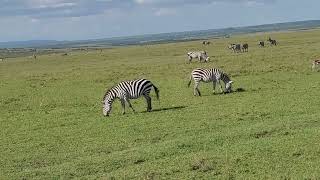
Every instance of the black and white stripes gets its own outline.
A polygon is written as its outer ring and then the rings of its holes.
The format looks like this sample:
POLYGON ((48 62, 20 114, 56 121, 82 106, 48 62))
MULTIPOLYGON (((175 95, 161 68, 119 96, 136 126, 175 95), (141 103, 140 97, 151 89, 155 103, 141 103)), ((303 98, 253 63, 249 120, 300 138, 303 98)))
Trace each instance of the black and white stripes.
POLYGON ((204 62, 208 62, 210 58, 207 54, 207 52, 205 51, 191 51, 193 52, 189 52, 187 53, 188 59, 190 64, 193 58, 198 58, 199 62, 201 62, 201 60, 204 60, 204 62))
POLYGON ((140 96, 144 96, 147 102, 147 111, 151 111, 152 109, 151 102, 151 98, 149 95, 152 88, 153 87, 155 91, 158 100, 159 98, 159 91, 157 87, 153 85, 154 84, 150 81, 145 79, 139 79, 135 80, 129 81, 124 81, 113 87, 106 92, 103 98, 103 115, 105 116, 109 116, 112 106, 113 101, 117 98, 119 98, 123 109, 123 114, 125 114, 125 103, 128 103, 129 107, 135 112, 129 100, 130 99, 136 99, 140 97, 140 96))
POLYGON ((316 61, 315 59, 312 63, 312 70, 314 71, 318 71, 320 68, 320 61, 318 58, 316 61))
POLYGON ((192 79, 193 79, 195 83, 194 88, 194 94, 196 97, 197 93, 200 97, 201 95, 201 94, 198 87, 200 82, 204 82, 208 83, 209 82, 213 82, 213 92, 215 93, 216 84, 218 84, 221 92, 223 91, 222 88, 220 81, 221 80, 224 82, 225 86, 225 92, 231 92, 232 85, 233 81, 230 80, 229 76, 222 71, 218 69, 212 68, 214 69, 207 69, 197 68, 192 71, 188 85, 188 87, 190 86, 192 79))

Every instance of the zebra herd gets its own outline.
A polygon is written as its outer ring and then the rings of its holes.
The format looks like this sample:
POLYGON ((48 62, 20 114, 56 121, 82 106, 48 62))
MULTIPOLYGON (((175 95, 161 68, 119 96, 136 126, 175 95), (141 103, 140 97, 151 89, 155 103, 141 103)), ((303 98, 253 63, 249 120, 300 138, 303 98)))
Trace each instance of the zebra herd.
MULTIPOLYGON (((131 109, 134 113, 135 111, 130 102, 130 99, 136 99, 142 96, 146 99, 147 105, 147 110, 149 113, 152 109, 151 98, 149 94, 153 87, 156 94, 157 99, 159 100, 159 89, 150 81, 146 79, 136 79, 138 80, 125 81, 121 82, 115 86, 108 90, 106 92, 103 97, 102 101, 103 107, 103 116, 109 116, 112 108, 113 101, 118 98, 120 100, 122 108, 122 114, 125 114, 125 106, 126 102, 131 109)), ((188 85, 189 88, 193 78, 194 82, 194 96, 201 95, 200 91, 198 87, 200 82, 206 82, 204 83, 213 82, 213 93, 215 93, 216 85, 218 85, 221 93, 228 93, 232 92, 232 83, 233 83, 227 74, 222 71, 218 69, 212 68, 214 69, 209 69, 197 68, 192 71, 188 85), (224 92, 220 81, 223 81, 225 85, 225 90, 224 92)))
MULTIPOLYGON (((113 101, 118 98, 120 100, 122 108, 122 114, 126 114, 125 113, 126 102, 131 109, 134 113, 135 111, 130 102, 130 99, 136 99, 142 96, 146 99, 147 105, 147 111, 150 112, 152 108, 150 93, 153 87, 155 92, 158 100, 159 98, 159 89, 150 81, 146 79, 136 79, 138 80, 125 81, 121 82, 107 91, 104 95, 102 100, 103 108, 103 116, 109 116, 112 108, 113 101)), ((233 81, 231 81, 228 75, 222 71, 218 69, 208 69, 196 68, 191 73, 190 80, 188 84, 188 88, 190 85, 193 78, 194 82, 194 95, 202 96, 198 87, 200 82, 213 82, 213 93, 215 93, 216 85, 218 85, 221 93, 223 90, 220 80, 224 82, 225 86, 225 91, 223 92, 230 93, 232 90, 232 85, 233 81)), ((200 61, 208 62, 210 58, 208 56, 206 51, 193 51, 187 53, 188 58, 190 63, 194 57, 200 61)))
MULTIPOLYGON (((126 102, 133 112, 135 111, 130 102, 130 99, 136 99, 142 96, 146 99, 147 105, 147 111, 150 112, 152 108, 150 93, 153 88, 155 92, 157 98, 159 101, 159 89, 150 81, 146 79, 136 79, 138 80, 125 81, 121 82, 107 91, 106 92, 103 97, 102 103, 103 105, 103 116, 109 116, 112 108, 113 101, 118 98, 120 100, 122 108, 122 114, 126 114, 125 113, 126 102)), ((207 83, 212 82, 213 86, 213 93, 216 93, 216 86, 218 85, 221 93, 228 93, 232 92, 232 86, 233 82, 230 78, 226 73, 219 69, 214 68, 210 69, 196 68, 191 73, 188 85, 189 88, 193 79, 194 83, 193 92, 194 96, 201 96, 199 88, 199 83, 203 82, 207 83), (224 92, 220 81, 223 81, 224 85, 224 92)), ((187 53, 188 58, 190 63, 193 58, 195 58, 200 61, 209 62, 209 57, 206 51, 193 51, 187 53)), ((235 52, 248 52, 248 44, 230 44, 228 49, 232 49, 235 52)), ((312 61, 312 70, 320 70, 320 59, 312 61)), ((270 38, 268 40, 271 45, 277 45, 277 41, 270 38)), ((258 45, 264 48, 264 41, 260 41, 258 45)))

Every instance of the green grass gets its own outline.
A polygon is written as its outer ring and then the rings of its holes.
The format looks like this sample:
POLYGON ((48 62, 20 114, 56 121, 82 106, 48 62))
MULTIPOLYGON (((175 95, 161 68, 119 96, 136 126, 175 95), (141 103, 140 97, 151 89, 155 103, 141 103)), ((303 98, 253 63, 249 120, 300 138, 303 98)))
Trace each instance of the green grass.
POLYGON ((320 73, 311 71, 311 60, 318 57, 320 50, 320 30, 297 32, 275 33, 271 36, 279 41, 279 46, 262 48, 257 47, 258 40, 267 38, 270 34, 258 34, 234 37, 229 39, 212 40, 211 46, 202 46, 200 41, 143 46, 135 46, 107 49, 102 52, 92 50, 88 53, 74 52, 67 56, 56 54, 39 56, 37 60, 26 58, 18 58, 0 62, 0 124, 1 128, 0 145, 0 179, 67 179, 71 178, 94 179, 216 179, 320 179, 320 120, 319 101, 320 73), (150 79, 160 90, 160 104, 152 91, 154 112, 146 113, 146 104, 143 98, 131 101, 138 113, 134 114, 129 108, 126 115, 121 115, 120 103, 116 102, 109 118, 103 117, 101 99, 106 89, 123 80, 142 78, 150 79), (244 87, 245 91, 222 95, 212 95, 212 84, 200 84, 203 97, 194 97, 192 88, 186 88, 190 72, 197 67, 218 67, 229 73, 234 83, 234 88, 244 87), (190 64, 186 63, 186 51, 206 49, 211 57, 211 62, 205 63, 194 62, 190 64), (249 42, 249 53, 232 53, 225 47, 232 42, 249 42))

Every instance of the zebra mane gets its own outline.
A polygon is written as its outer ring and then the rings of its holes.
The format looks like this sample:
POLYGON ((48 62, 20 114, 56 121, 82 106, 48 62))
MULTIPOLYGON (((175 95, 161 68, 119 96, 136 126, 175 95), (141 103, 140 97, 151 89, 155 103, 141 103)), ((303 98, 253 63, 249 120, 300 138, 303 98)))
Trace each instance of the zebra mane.
POLYGON ((230 78, 225 72, 221 72, 223 77, 222 80, 225 82, 223 83, 227 83, 232 80, 230 78))
POLYGON ((102 101, 104 101, 107 95, 112 92, 113 87, 109 89, 105 92, 105 93, 102 99, 102 101))

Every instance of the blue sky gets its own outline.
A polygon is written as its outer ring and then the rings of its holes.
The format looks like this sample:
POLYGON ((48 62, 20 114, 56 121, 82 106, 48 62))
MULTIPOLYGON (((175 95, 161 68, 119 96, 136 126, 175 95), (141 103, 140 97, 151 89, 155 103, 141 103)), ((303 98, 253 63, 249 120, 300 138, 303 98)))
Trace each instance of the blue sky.
POLYGON ((319 9, 320 5, 320 0, 307 0, 303 1, 299 0, 0 0, 0 42, 9 41, 35 40, 70 40, 91 39, 143 34, 208 29, 262 24, 304 20, 311 20, 320 19, 319 9))

